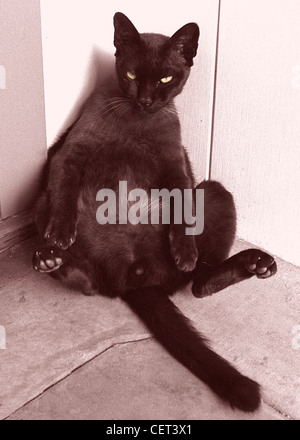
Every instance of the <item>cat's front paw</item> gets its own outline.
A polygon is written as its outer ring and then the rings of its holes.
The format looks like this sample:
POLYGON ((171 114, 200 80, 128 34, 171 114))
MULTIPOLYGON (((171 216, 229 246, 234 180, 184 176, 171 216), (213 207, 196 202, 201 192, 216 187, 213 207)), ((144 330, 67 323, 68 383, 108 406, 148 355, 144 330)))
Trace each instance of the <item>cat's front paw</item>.
POLYGON ((47 247, 39 250, 35 252, 32 259, 32 263, 35 270, 44 273, 52 272, 58 269, 63 263, 62 253, 60 249, 56 248, 47 247))
POLYGON ((264 252, 259 249, 249 249, 245 251, 243 264, 247 271, 255 275, 259 278, 267 278, 273 276, 277 271, 277 266, 274 258, 270 255, 264 252))
POLYGON ((177 267, 180 271, 187 272, 193 271, 195 269, 198 257, 198 252, 196 247, 195 240, 193 235, 177 234, 173 232, 175 231, 170 231, 169 237, 171 254, 174 260, 177 267))
POLYGON ((69 247, 75 242, 76 238, 76 220, 72 219, 64 219, 56 217, 50 220, 45 231, 44 236, 50 246, 56 246, 60 248, 65 250, 69 247))

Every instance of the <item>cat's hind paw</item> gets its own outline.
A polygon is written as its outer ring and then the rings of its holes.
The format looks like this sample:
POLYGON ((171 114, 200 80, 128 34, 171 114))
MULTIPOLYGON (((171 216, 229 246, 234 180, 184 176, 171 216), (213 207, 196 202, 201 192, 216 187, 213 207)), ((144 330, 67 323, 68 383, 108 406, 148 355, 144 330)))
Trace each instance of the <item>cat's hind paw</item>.
POLYGON ((270 255, 258 249, 249 249, 247 254, 247 258, 245 263, 245 267, 247 271, 255 275, 259 278, 268 278, 274 275, 277 271, 277 266, 274 258, 270 255))
POLYGON ((52 272, 58 269, 63 263, 62 253, 60 249, 52 247, 48 247, 36 251, 33 256, 32 261, 33 266, 36 271, 44 273, 52 272))

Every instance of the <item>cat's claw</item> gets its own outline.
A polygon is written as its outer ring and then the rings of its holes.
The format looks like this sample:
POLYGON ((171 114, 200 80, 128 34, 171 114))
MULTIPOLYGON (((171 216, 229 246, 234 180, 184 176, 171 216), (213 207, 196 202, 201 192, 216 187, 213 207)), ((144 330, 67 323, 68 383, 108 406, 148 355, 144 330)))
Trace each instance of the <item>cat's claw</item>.
POLYGON ((259 278, 267 278, 273 276, 277 271, 277 266, 274 258, 270 255, 258 249, 250 249, 248 261, 245 265, 245 268, 251 273, 255 275, 259 278))
POLYGON ((64 222, 58 219, 50 220, 44 234, 44 238, 46 239, 49 246, 55 246, 64 250, 71 246, 76 240, 76 221, 68 220, 64 222))
POLYGON ((184 235, 180 236, 173 236, 173 234, 170 234, 170 245, 171 253, 177 267, 180 271, 187 272, 193 271, 195 269, 198 257, 198 252, 195 243, 194 236, 188 236, 184 235))
POLYGON ((39 250, 34 253, 32 261, 34 269, 39 272, 46 273, 52 272, 58 269, 63 263, 62 252, 59 250, 61 249, 48 247, 39 250))

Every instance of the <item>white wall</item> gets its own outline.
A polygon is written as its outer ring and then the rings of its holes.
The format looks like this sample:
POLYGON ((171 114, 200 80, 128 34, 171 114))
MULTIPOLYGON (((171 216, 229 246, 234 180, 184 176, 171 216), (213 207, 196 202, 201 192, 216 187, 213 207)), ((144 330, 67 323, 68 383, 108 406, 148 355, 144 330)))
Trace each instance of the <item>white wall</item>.
POLYGON ((199 52, 188 84, 184 92, 178 100, 178 106, 182 122, 184 143, 190 151, 198 179, 204 179, 206 163, 206 150, 210 140, 212 99, 215 59, 215 51, 218 7, 218 0, 188 0, 184 5, 177 0, 170 3, 154 0, 150 2, 113 0, 106 2, 95 0, 41 0, 45 92, 47 133, 48 145, 52 144, 58 132, 67 127, 74 118, 80 105, 95 86, 97 70, 103 76, 114 61, 113 30, 113 14, 118 11, 125 13, 133 22, 140 32, 155 32, 171 35, 187 22, 196 21, 201 29, 199 52))
POLYGON ((212 158, 212 177, 221 180, 234 194, 238 210, 238 234, 245 239, 270 251, 300 266, 300 84, 299 80, 300 50, 300 0, 224 0, 221 6, 221 11, 216 95, 215 128, 212 158))
POLYGON ((37 190, 42 165, 46 159, 46 150, 43 79, 41 37, 40 8, 39 0, 0 0, 0 7, 0 159, 0 194, 1 212, 0 217, 5 218, 31 207, 37 190))

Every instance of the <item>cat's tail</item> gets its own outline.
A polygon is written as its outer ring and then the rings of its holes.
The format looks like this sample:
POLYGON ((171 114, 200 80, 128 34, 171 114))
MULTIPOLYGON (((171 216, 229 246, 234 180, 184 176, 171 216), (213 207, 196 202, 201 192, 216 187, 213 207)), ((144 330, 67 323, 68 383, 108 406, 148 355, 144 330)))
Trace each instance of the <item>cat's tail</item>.
POLYGON ((197 331, 190 322, 179 310, 161 288, 150 287, 129 291, 123 298, 131 308, 144 322, 160 343, 181 363, 206 384, 223 400, 227 402, 234 408, 249 412, 255 411, 260 406, 260 386, 254 381, 238 372, 230 363, 210 349, 205 339, 197 331))

